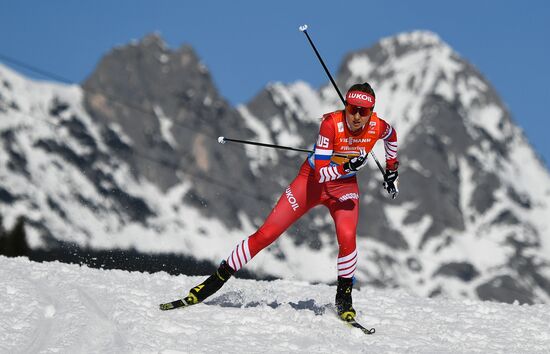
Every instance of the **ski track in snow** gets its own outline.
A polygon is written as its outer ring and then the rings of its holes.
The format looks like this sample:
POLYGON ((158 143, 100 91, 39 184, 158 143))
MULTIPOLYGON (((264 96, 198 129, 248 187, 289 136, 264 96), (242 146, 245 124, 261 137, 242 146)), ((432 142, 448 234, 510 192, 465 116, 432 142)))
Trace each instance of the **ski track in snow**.
POLYGON ((266 352, 337 353, 464 352, 473 353, 499 353, 550 352, 550 305, 514 305, 468 300, 454 300, 419 298, 399 290, 354 289, 354 302, 359 321, 369 328, 376 327, 376 334, 368 336, 357 330, 348 327, 337 319, 332 306, 335 286, 285 280, 271 282, 233 279, 219 292, 202 304, 184 309, 163 312, 158 309, 159 302, 171 301, 181 296, 205 277, 171 276, 164 272, 152 274, 117 270, 99 270, 81 266, 58 263, 35 263, 23 258, 0 257, 0 300, 0 353, 187 353, 262 353, 266 352))

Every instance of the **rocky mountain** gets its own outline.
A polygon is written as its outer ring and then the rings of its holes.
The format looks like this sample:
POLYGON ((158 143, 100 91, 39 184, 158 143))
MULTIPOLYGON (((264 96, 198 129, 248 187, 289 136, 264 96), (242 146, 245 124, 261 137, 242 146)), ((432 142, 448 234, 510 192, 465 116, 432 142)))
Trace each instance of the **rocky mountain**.
MULTIPOLYGON (((217 145, 218 135, 307 148, 315 142, 322 113, 342 108, 331 85, 316 90, 304 82, 270 84, 245 106, 233 108, 219 94, 208 71, 189 45, 171 51, 158 35, 150 35, 135 43, 111 50, 81 87, 28 80, 0 64, 0 135, 5 153, 0 155, 0 213, 8 227, 23 215, 30 246, 35 249, 53 247, 64 241, 95 249, 133 249, 143 252, 172 252, 217 263, 236 243, 256 229, 296 173, 305 154, 234 144, 217 145)), ((373 163, 359 174, 362 191, 358 249, 360 257, 357 275, 359 284, 403 288, 425 296, 467 297, 521 303, 550 302, 550 236, 548 232, 550 209, 550 175, 492 87, 476 69, 433 33, 418 31, 383 39, 372 48, 348 54, 335 77, 342 91, 355 82, 370 81, 377 93, 377 112, 397 129, 400 147, 400 198, 391 201, 380 187, 381 176, 373 163)), ((323 208, 316 208, 246 267, 260 276, 273 276, 315 281, 334 281, 337 250, 331 218, 323 208)), ((383 149, 379 145, 374 152, 383 161, 383 149)))
POLYGON ((149 35, 137 44, 115 49, 101 60, 96 70, 83 84, 85 109, 103 128, 104 135, 111 152, 128 163, 134 175, 151 181, 164 192, 185 180, 193 180, 191 190, 185 195, 186 203, 201 208, 206 215, 215 215, 232 227, 240 226, 236 212, 241 209, 250 212, 257 208, 256 195, 247 198, 238 193, 239 189, 232 187, 242 183, 252 183, 253 177, 247 164, 240 160, 245 150, 240 146, 230 146, 232 153, 222 155, 215 143, 220 131, 233 136, 249 135, 240 116, 218 93, 206 68, 188 45, 174 51, 169 50, 158 35, 149 35), (234 196, 225 200, 223 204, 212 202, 219 198, 220 191, 210 188, 217 181, 222 181, 235 191, 234 196), (123 134, 128 144, 116 137, 123 134), (205 178, 208 182, 202 183, 205 178))

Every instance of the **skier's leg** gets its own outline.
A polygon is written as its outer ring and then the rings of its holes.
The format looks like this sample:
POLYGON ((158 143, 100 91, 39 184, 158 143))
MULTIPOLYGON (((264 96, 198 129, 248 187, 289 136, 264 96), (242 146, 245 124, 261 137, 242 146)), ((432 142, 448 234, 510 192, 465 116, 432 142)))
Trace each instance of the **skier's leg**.
POLYGON ((331 190, 331 199, 326 204, 334 220, 339 247, 339 251, 337 264, 338 274, 338 283, 335 301, 338 314, 344 319, 348 317, 354 318, 356 313, 352 304, 352 290, 357 261, 356 238, 356 232, 358 219, 359 201, 358 189, 356 183, 347 183, 331 190))
POLYGON ((247 263, 258 253, 273 242, 297 220, 309 210, 318 203, 320 192, 318 184, 308 184, 308 180, 306 176, 298 175, 294 181, 287 187, 280 197, 277 203, 261 227, 253 234, 246 239, 238 243, 227 259, 227 262, 231 268, 237 271, 247 263))
POLYGON ((317 184, 313 185, 308 183, 308 178, 299 174, 283 193, 276 205, 267 218, 263 225, 253 234, 246 239, 238 243, 226 260, 222 261, 216 273, 210 276, 206 281, 191 289, 188 296, 184 299, 188 299, 194 303, 201 302, 209 296, 218 291, 233 274, 241 268, 254 257, 257 253, 270 244, 276 239, 293 223, 318 202, 320 192, 317 184))

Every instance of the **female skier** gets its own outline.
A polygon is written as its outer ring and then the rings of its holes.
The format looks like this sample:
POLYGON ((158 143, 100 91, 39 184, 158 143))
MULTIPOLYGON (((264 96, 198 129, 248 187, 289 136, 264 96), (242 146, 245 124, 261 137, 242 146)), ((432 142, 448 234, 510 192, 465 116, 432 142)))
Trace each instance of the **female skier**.
POLYGON ((324 114, 314 151, 303 163, 297 176, 284 191, 263 225, 256 232, 237 244, 227 259, 222 261, 217 271, 203 282, 190 290, 188 295, 183 299, 186 305, 199 303, 220 289, 227 280, 262 250, 273 242, 291 225, 310 209, 321 204, 327 207, 334 221, 339 248, 337 261, 338 281, 335 303, 338 314, 342 319, 349 320, 354 318, 356 313, 353 307, 351 294, 355 271, 357 266, 356 233, 358 219, 359 195, 356 174, 366 163, 368 154, 379 139, 384 140, 386 163, 384 188, 395 198, 398 194, 397 183, 398 176, 397 137, 395 130, 373 111, 375 104, 375 92, 368 83, 352 85, 347 92, 345 110, 324 114))

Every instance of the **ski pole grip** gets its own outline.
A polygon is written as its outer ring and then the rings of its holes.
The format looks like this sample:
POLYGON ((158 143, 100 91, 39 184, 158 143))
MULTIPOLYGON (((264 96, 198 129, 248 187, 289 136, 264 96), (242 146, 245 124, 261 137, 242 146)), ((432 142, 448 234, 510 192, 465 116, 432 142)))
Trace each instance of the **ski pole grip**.
POLYGON ((225 144, 226 143, 225 138, 226 137, 221 136, 219 137, 218 138, 218 143, 223 144, 225 144))
POLYGON ((305 24, 300 26, 299 25, 299 30, 302 32, 306 31, 308 28, 307 24, 305 24))

